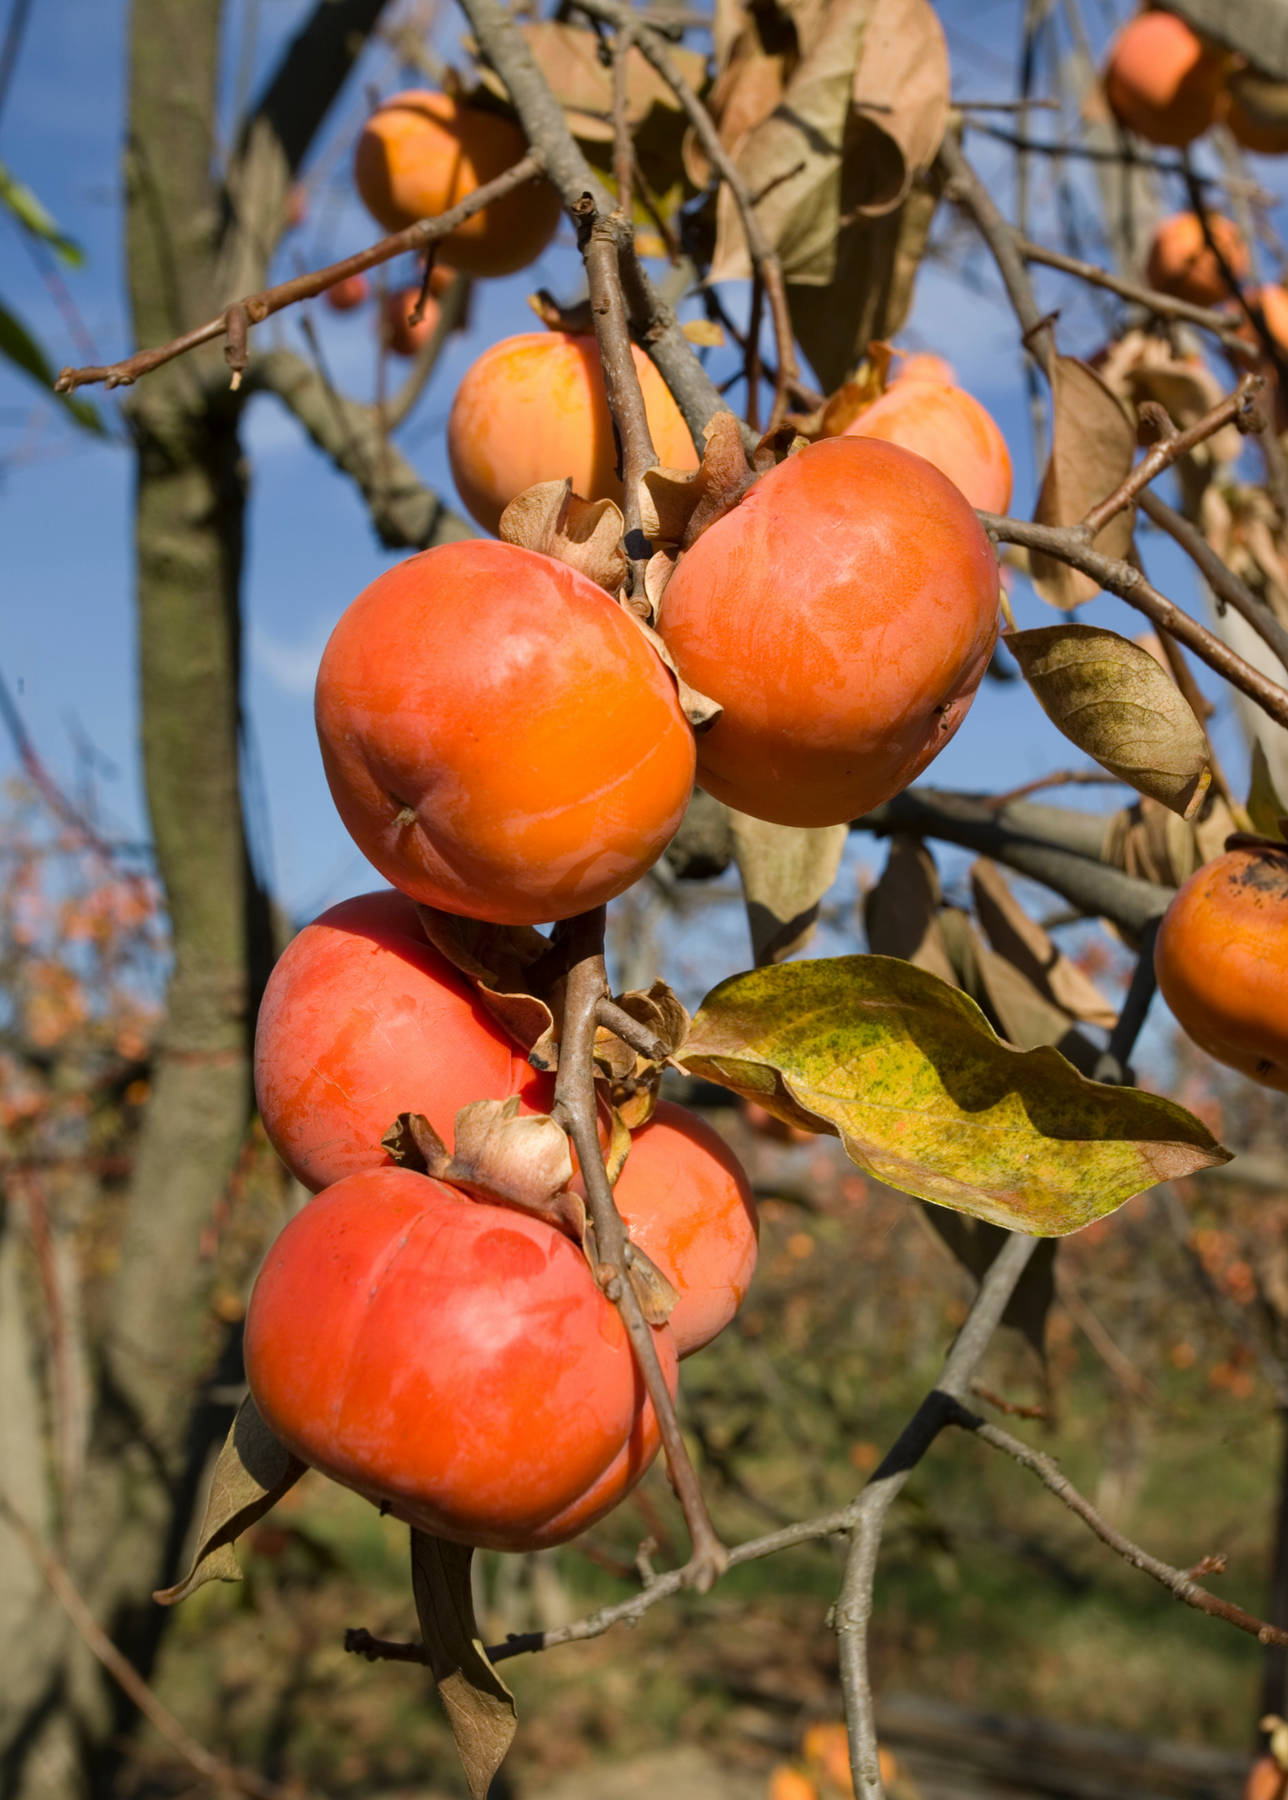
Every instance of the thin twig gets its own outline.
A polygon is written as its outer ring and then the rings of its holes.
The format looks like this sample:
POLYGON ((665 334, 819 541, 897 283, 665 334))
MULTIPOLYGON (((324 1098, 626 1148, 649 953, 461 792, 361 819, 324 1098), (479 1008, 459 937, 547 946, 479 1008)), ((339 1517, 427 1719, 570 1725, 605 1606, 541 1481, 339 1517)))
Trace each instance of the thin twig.
POLYGON ((1050 383, 1053 379, 1055 348, 1052 322, 1037 306, 1021 254, 1022 239, 1001 213, 988 190, 950 132, 942 141, 937 158, 948 180, 950 195, 971 214, 997 265, 1021 329, 1024 343, 1042 367, 1050 383))
POLYGON ((1104 589, 1117 595, 1175 638, 1280 724, 1288 725, 1288 690, 1262 673, 1168 599, 1131 565, 1098 552, 1084 541, 1079 528, 1052 527, 980 512, 980 521, 994 539, 1038 550, 1086 573, 1104 589))
POLYGON ((56 1559, 36 1531, 0 1489, 0 1513, 21 1540, 36 1567, 65 1612, 78 1635, 136 1708, 186 1763, 217 1788, 230 1788, 259 1800, 303 1800, 297 1787, 289 1791, 249 1769, 237 1767, 212 1753, 170 1712, 97 1622, 66 1568, 56 1559))
POLYGON ((1113 492, 1088 511, 1078 528, 1090 544, 1108 522, 1131 506, 1151 481, 1231 423, 1247 434, 1261 431, 1265 422, 1257 406, 1266 386, 1265 377, 1249 373, 1242 376, 1237 387, 1185 430, 1170 429, 1151 447, 1113 492))
POLYGON ((1253 629, 1288 669, 1288 632, 1269 607, 1228 567, 1195 526, 1153 492, 1147 491, 1139 496, 1138 504, 1146 516, 1184 549, 1208 583, 1219 607, 1228 603, 1253 629))
POLYGON ((691 1560, 681 1573, 681 1583, 706 1592, 726 1566, 728 1553, 714 1530, 675 1414, 651 1328, 645 1320, 628 1274, 632 1251, 627 1234, 616 1207, 599 1140, 593 1057, 597 1010, 608 991, 603 956, 605 914, 602 907, 567 921, 558 934, 568 953, 558 1072, 552 1114, 574 1140, 595 1238, 598 1280, 606 1295, 618 1308, 654 1407, 671 1477, 691 1538, 691 1560))
MULTIPOLYGON (((710 113, 673 62, 663 38, 634 19, 635 38, 642 54, 678 99, 705 154, 733 197, 747 242, 749 256, 764 285, 775 336, 777 364, 774 400, 768 427, 772 430, 785 414, 793 384, 800 378, 784 279, 777 253, 767 238, 755 210, 755 202, 720 137, 710 113)), ((580 11, 612 23, 620 30, 632 24, 631 9, 612 0, 576 0, 580 11)))
POLYGON ((1226 1622, 1268 1644, 1288 1646, 1288 1632, 1266 1622, 1203 1588, 1189 1573, 1157 1559, 1113 1527, 1071 1483, 1051 1456, 1033 1449, 1003 1429, 988 1422, 958 1402, 950 1407, 945 1422, 960 1427, 1017 1462, 1032 1473, 1106 1544, 1133 1567, 1151 1576, 1184 1604, 1226 1622))
POLYGON ((611 999, 604 997, 596 1004, 595 1021, 597 1026, 610 1030, 639 1055, 658 1062, 666 1059, 666 1046, 652 1032, 611 999))
POLYGON ((215 317, 157 347, 142 350, 112 365, 62 369, 55 382, 55 392, 66 393, 85 385, 101 383, 110 388, 131 385, 142 376, 200 346, 227 336, 231 350, 237 350, 237 332, 244 326, 255 326, 288 306, 319 295, 341 280, 382 264, 407 251, 425 250, 497 199, 541 175, 544 165, 541 154, 532 150, 506 172, 476 189, 457 205, 435 218, 422 220, 345 259, 236 300, 215 317))
POLYGON ((617 188, 617 210, 629 221, 632 217, 635 160, 628 113, 628 88, 629 58, 635 39, 634 20, 626 19, 619 23, 613 48, 613 95, 612 99, 614 142, 613 164, 615 184, 617 188))
POLYGON ((1053 268, 1146 308, 1156 315, 1192 324, 1216 336, 1224 347, 1246 360, 1252 349, 1230 322, 1230 316, 1172 295, 1166 295, 1137 282, 1126 279, 1096 265, 1022 238, 1016 247, 1025 262, 1053 268))

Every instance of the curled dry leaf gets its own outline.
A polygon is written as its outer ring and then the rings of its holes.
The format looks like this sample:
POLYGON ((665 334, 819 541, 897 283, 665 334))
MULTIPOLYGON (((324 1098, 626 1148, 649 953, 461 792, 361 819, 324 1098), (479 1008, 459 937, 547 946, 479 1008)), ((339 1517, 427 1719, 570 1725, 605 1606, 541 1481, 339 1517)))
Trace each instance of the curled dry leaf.
POLYGON ((896 834, 891 840, 883 873, 864 899, 863 908, 868 947, 874 953, 904 959, 946 981, 956 983, 956 974, 940 930, 942 892, 933 856, 919 839, 896 834))
POLYGON ((232 1546, 236 1538, 263 1515, 297 1482, 307 1466, 283 1447, 260 1417, 253 1399, 248 1396, 241 1403, 215 1465, 192 1565, 180 1583, 152 1594, 157 1603, 167 1606, 177 1603, 211 1580, 241 1581, 241 1572, 232 1546))
POLYGON ((741 877, 755 964, 759 966, 783 960, 806 943, 814 929, 821 900, 836 878, 849 830, 845 824, 814 828, 779 825, 750 817, 730 808, 735 857, 741 877))
POLYGON ((588 501, 573 493, 571 478, 536 484, 515 497, 504 509, 497 532, 504 542, 551 556, 570 565, 616 597, 626 577, 628 562, 620 543, 625 525, 620 508, 611 500, 588 501))
POLYGON ((1221 853, 1227 836, 1237 827, 1234 816, 1222 798, 1211 792, 1196 818, 1187 822, 1159 803, 1146 797, 1107 819, 1102 860, 1160 888, 1160 913, 1171 889, 1179 886, 1204 863, 1221 853))
POLYGON ((483 1800, 511 1744, 518 1723, 515 1699, 488 1659, 474 1617, 471 1576, 473 1550, 412 1529, 411 1540, 413 1593, 428 1666, 445 1708, 472 1797, 483 1800))
MULTIPOLYGON (((1064 528, 1079 523, 1089 510, 1115 490, 1129 474, 1135 458, 1136 428, 1119 398, 1091 367, 1075 358, 1057 357, 1054 362, 1053 443, 1034 514, 1037 523, 1064 528)), ((1065 609, 1081 604, 1100 590, 1091 578, 1036 550, 1029 557, 1034 588, 1050 603, 1065 609)), ((1134 509, 1128 509, 1111 520, 1095 538, 1094 548, 1106 555, 1121 559, 1129 552, 1134 524, 1134 509)))
POLYGON ((1045 1045, 1053 1046, 1085 1074, 1091 1072, 1096 1054, 1095 1047, 1078 1033, 1071 1015, 1051 1001, 1027 975, 984 942, 968 913, 949 907, 941 914, 940 932, 954 969, 954 983, 978 1005, 995 1032, 1010 1045, 1025 1051, 1045 1045))
POLYGON ((478 921, 417 904, 417 913, 428 941, 475 987, 480 1001, 528 1055, 534 1067, 544 1070, 557 1069, 558 1051, 555 1021, 560 989, 558 978, 548 979, 549 963, 542 968, 551 948, 548 938, 531 926, 514 927, 478 921))
POLYGON ((655 1036, 665 1055, 660 1062, 630 1050, 619 1040, 615 1040, 626 1056, 609 1077, 614 1121, 633 1131, 648 1121, 655 1109, 664 1066, 684 1042, 690 1022, 688 1011, 667 983, 658 978, 647 991, 634 991, 617 997, 617 1004, 655 1036))
POLYGON ((1102 1086, 1083 1077, 1051 1047, 1022 1051, 1000 1042, 973 1001, 926 972, 899 960, 874 955, 800 961, 735 976, 706 996, 679 1061, 691 1072, 759 1102, 779 1118, 817 1130, 820 1122, 840 1137, 853 1162, 897 1189, 1007 1227, 1043 1236, 1061 1236, 1115 1210, 1133 1193, 1230 1158, 1203 1124, 1173 1102, 1135 1089, 1102 1086))
MULTIPOLYGON (((584 144, 612 144, 613 67, 601 53, 601 40, 594 30, 559 22, 542 20, 522 24, 520 32, 564 113, 571 134, 584 144)), ((655 108, 672 115, 680 111, 680 101, 635 46, 626 58, 626 120, 634 135, 655 108)), ((688 85, 700 90, 706 81, 706 57, 700 52, 676 46, 669 48, 669 56, 688 85)), ((479 72, 481 83, 500 98, 507 98, 505 86, 493 70, 483 65, 479 72)))
POLYGON ((745 495, 754 478, 742 445, 739 421, 732 412, 722 410, 714 415, 705 428, 703 457, 697 470, 674 470, 655 466, 644 473, 640 485, 642 530, 649 539, 660 545, 688 548, 705 529, 745 495))
POLYGON ((856 72, 852 100, 857 122, 847 139, 842 203, 845 213, 885 214, 906 199, 916 170, 927 168, 936 156, 948 123, 950 84, 949 56, 942 26, 930 0, 877 0, 867 27, 856 72))
MULTIPOLYGON (((1197 353, 1179 355, 1164 337, 1133 329, 1108 346, 1095 360, 1095 369, 1115 395, 1136 409, 1148 401, 1162 406, 1175 426, 1185 430, 1223 400, 1225 388, 1197 353)), ((1238 460, 1243 440, 1233 424, 1222 429, 1192 452, 1198 458, 1221 462, 1238 460)))
POLYGON ((685 321, 681 328, 686 339, 697 348, 722 348, 726 342, 724 330, 716 320, 701 318, 685 321))
POLYGON ((1117 1011, 1082 970, 1060 950, 1042 926, 1023 909, 996 864, 982 857, 971 866, 970 877, 975 912, 993 950, 1028 978, 1035 988, 1072 1019, 1108 1030, 1116 1023, 1117 1011))
POLYGON ((699 732, 710 727, 724 710, 720 704, 691 686, 681 676, 669 649, 659 634, 630 608, 625 608, 625 613, 648 641, 675 681, 680 707, 693 730, 699 732))
POLYGON ((401 1113, 381 1139, 382 1146, 396 1164, 452 1185, 476 1200, 513 1208, 549 1222, 581 1244, 585 1237, 585 1208, 582 1198, 570 1190, 574 1168, 567 1136, 548 1114, 521 1114, 518 1095, 503 1100, 479 1100, 459 1110, 455 1123, 455 1146, 451 1154, 422 1114, 401 1113))
POLYGON ((1188 819, 1194 815, 1211 781, 1206 737, 1186 699, 1146 650, 1115 633, 1099 628, 1068 622, 1035 630, 1008 633, 1005 640, 1042 709, 1065 736, 1114 775, 1188 819))

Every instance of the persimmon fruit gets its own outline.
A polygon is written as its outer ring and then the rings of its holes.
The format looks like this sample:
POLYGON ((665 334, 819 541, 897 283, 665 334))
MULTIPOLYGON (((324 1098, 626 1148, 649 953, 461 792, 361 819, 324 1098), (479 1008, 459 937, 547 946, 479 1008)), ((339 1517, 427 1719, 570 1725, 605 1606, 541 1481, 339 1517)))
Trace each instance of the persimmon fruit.
POLYGON ((414 357, 425 347, 437 328, 440 310, 436 299, 428 296, 420 319, 412 324, 411 315, 420 297, 420 286, 394 290, 386 296, 383 308, 383 342, 392 353, 405 358, 414 357))
POLYGON ((1187 1035, 1209 1055, 1268 1087, 1288 1092, 1288 849, 1267 844, 1236 847, 1202 866, 1181 886, 1164 915, 1156 938, 1154 960, 1160 992, 1187 1035))
MULTIPOLYGON (((1230 297, 1230 287, 1215 251, 1208 245, 1199 215, 1185 211, 1162 220, 1156 228, 1151 241, 1146 270, 1147 284, 1160 292, 1206 306, 1230 297)), ((1214 214, 1207 219, 1212 238, 1235 279, 1242 283, 1251 271, 1247 249, 1238 227, 1229 218, 1214 214)))
POLYGON ((270 1142, 292 1173, 314 1193, 362 1170, 392 1165, 379 1140, 401 1111, 420 1112, 450 1147, 457 1111, 474 1100, 529 1093, 537 1077, 517 1047, 482 1007, 467 983, 426 940, 411 899, 391 889, 341 901, 301 930, 282 953, 266 985, 255 1034, 255 1087, 261 1117, 270 1142))
POLYGON ((364 304, 369 294, 369 284, 366 275, 360 272, 344 278, 325 290, 323 298, 330 309, 341 314, 355 310, 364 304))
POLYGON ((1256 1759, 1249 1771, 1243 1791, 1243 1800, 1283 1800, 1288 1788, 1288 1774, 1271 1755, 1267 1754, 1256 1759))
POLYGON ((471 540, 435 547, 380 575, 344 612, 324 651, 316 681, 315 714, 325 771, 337 811, 361 850, 387 880, 414 898, 451 912, 500 923, 531 924, 572 916, 623 892, 651 865, 677 828, 692 789, 695 745, 669 673, 641 633, 605 591, 563 562, 508 544, 471 540))
POLYGON ((681 1359, 703 1348, 731 1322, 742 1301, 755 1268, 758 1243, 756 1207, 745 1171, 718 1133, 695 1113, 670 1101, 660 1101, 651 1120, 632 1134, 631 1148, 615 1188, 616 1203, 633 1243, 645 1252, 676 1287, 679 1299, 668 1320, 681 1359))
POLYGON ((956 372, 952 364, 935 352, 908 352, 900 351, 895 353, 887 377, 888 384, 892 386, 905 381, 927 381, 940 383, 955 384, 957 380, 956 372))
POLYGON ((1112 41, 1103 73, 1104 92, 1108 105, 1119 122, 1152 143, 1183 148, 1206 131, 1216 119, 1223 103, 1225 60, 1222 54, 1202 41, 1181 19, 1164 12, 1143 12, 1126 23, 1112 41))
MULTIPOLYGON (((532 1549, 569 1537, 615 1505, 645 1470, 657 1447, 656 1423, 620 1316, 597 1286, 580 1249, 552 1226, 521 1213, 468 1199, 447 1185, 401 1168, 359 1173, 328 1189, 292 1218, 268 1252, 246 1314, 245 1358, 249 1387, 270 1430, 302 1460, 420 1528, 458 1542, 510 1550, 532 1549)), ((669 1327, 658 1327, 654 1335, 665 1376, 674 1384, 676 1355, 669 1327)))
MULTIPOLYGON (((445 212, 513 166, 527 151, 526 139, 518 126, 499 114, 432 90, 407 90, 388 98, 369 117, 355 149, 354 174, 358 195, 377 222, 389 233, 445 212)), ((524 268, 538 256, 554 235, 560 215, 559 198, 549 183, 539 179, 515 189, 471 217, 441 240, 443 259, 462 272, 477 276, 501 276, 524 268)))
POLYGON ((843 436, 877 438, 909 450, 926 459, 953 481, 975 508, 1003 514, 1009 505, 1012 488, 1012 465, 1004 436, 988 411, 967 391, 952 382, 919 379, 904 375, 846 427, 843 436))
MULTIPOLYGON (((495 533, 506 505, 524 489, 541 482, 571 477, 574 492, 589 500, 606 498, 621 502, 623 488, 616 472, 617 454, 596 338, 541 330, 507 338, 485 351, 465 374, 454 400, 447 424, 448 457, 456 487, 467 510, 486 531, 495 533)), ((646 353, 633 345, 632 354, 640 380, 653 445, 663 466, 694 470, 698 461, 687 427, 672 396, 646 353)))
POLYGON ((745 813, 779 823, 814 826, 852 820, 899 791, 948 743, 968 709, 996 640, 999 585, 996 559, 968 501, 953 483, 923 458, 879 439, 842 436, 811 444, 770 470, 682 555, 662 597, 658 626, 685 680, 721 703, 725 711, 698 741, 699 780, 705 789, 745 813))

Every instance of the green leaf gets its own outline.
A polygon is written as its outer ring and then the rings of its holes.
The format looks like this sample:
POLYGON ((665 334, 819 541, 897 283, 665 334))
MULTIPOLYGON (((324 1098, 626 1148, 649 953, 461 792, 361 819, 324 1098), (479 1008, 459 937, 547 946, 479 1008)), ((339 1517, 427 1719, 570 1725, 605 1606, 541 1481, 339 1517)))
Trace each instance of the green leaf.
POLYGON ((473 1550, 414 1529, 411 1534, 413 1592, 428 1664, 443 1702, 472 1795, 482 1800, 509 1748, 516 1730, 517 1714, 514 1697, 488 1660, 475 1623, 470 1574, 473 1550))
POLYGON ((92 406, 72 395, 53 394, 54 373, 38 343, 20 320, 0 302, 0 356, 12 363, 61 403, 72 417, 86 429, 97 435, 107 435, 102 420, 92 406))
POLYGON ((174 1605, 210 1580, 240 1581, 242 1576, 232 1545, 240 1533, 264 1515, 303 1474, 307 1466, 283 1447, 265 1424, 249 1395, 241 1404, 216 1463, 193 1563, 183 1580, 171 1588, 156 1591, 152 1597, 161 1605, 174 1605))
POLYGON ((5 165, 0 164, 0 202, 23 227, 46 242, 65 263, 77 267, 84 264, 84 253, 78 244, 60 231, 52 217, 31 190, 12 176, 5 165))
POLYGON ((1188 820, 1197 810, 1211 782, 1207 737, 1188 702, 1165 671, 1146 650, 1109 630, 1069 622, 1033 630, 1008 632, 1004 639, 1041 707, 1065 737, 1117 777, 1188 820))
POLYGON ((1288 818, 1288 808, 1277 792, 1264 747, 1259 738, 1255 738, 1252 745, 1250 787, 1245 809, 1253 832, 1261 836, 1283 839, 1288 818))
POLYGON ((1049 1046, 1020 1052, 998 1039, 973 1001, 927 972, 892 957, 852 956, 779 965, 732 977, 707 996, 677 1059, 690 1073, 726 1086, 785 1120, 817 1130, 820 1120, 840 1137, 851 1159, 879 1180, 908 1193, 1007 1227, 1043 1236, 1064 1235, 1110 1213, 1142 1189, 1230 1159, 1202 1124, 1174 1102, 1144 1092, 1092 1083, 1049 1046))

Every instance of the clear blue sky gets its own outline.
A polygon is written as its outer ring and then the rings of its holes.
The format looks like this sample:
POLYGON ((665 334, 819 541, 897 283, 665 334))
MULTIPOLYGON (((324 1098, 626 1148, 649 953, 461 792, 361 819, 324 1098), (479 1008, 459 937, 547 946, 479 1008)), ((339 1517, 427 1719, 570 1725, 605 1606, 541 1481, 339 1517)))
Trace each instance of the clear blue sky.
MULTIPOLYGON (((4 542, 0 666, 51 769, 67 779, 73 767, 71 730, 82 731, 119 772, 102 790, 107 817, 131 835, 144 832, 137 768, 130 531, 131 457, 121 445, 101 446, 67 427, 28 382, 0 370, 0 509, 4 542)), ((347 603, 390 559, 375 545, 360 502, 268 398, 251 403, 246 440, 254 478, 246 591, 249 716, 258 765, 252 798, 257 848, 286 907, 298 916, 375 882, 329 807, 311 723, 312 674, 328 632, 347 603)), ((35 7, 0 126, 0 160, 30 185, 87 252, 87 267, 65 279, 98 361, 129 351, 121 265, 119 175, 122 148, 127 7, 119 0, 48 0, 35 7)), ((937 236, 946 256, 924 268, 905 343, 939 349, 1002 425, 1016 457, 1015 512, 1031 509, 1035 488, 1031 433, 1014 325, 985 254, 972 247, 963 271, 959 250, 969 238, 944 215, 937 236)), ((483 344, 530 325, 525 296, 540 284, 574 298, 580 279, 567 231, 539 265, 515 278, 485 285, 469 341, 453 344, 400 440, 419 471, 450 495, 442 426, 458 378, 483 344)), ((934 766, 933 779, 951 785, 1006 788, 1076 760, 1019 683, 987 686, 958 737, 934 766)), ((348 253, 376 235, 348 190, 348 152, 366 109, 365 88, 403 85, 388 51, 374 49, 349 84, 310 166, 311 221, 284 246, 282 272, 348 253)), ((943 6, 959 98, 1003 98, 1014 92, 1019 0, 951 0, 943 6)), ((11 223, 0 221, 0 293, 41 335, 54 365, 87 359, 11 223)), ((313 314, 338 385, 365 399, 372 391, 375 364, 369 312, 338 318, 318 307, 313 314)), ((231 6, 230 70, 240 65, 245 21, 259 16, 249 58, 261 72, 307 8, 300 0, 262 0, 258 7, 231 6)), ((1061 347, 1088 353, 1101 341, 1097 305, 1052 283, 1045 291, 1062 302, 1061 347)), ((1011 153, 973 134, 968 145, 1004 207, 1013 195, 1011 153)), ((1198 604, 1187 566, 1149 542, 1148 567, 1182 604, 1198 604)), ((1057 239, 1049 165, 1038 159, 1033 171, 1035 235, 1057 239)), ((1118 602, 1098 601, 1084 616, 1134 634, 1144 623, 1118 602)), ((1024 591, 1016 599, 1020 624, 1048 623, 1055 616, 1024 591)), ((1263 158, 1257 172, 1275 192, 1285 192, 1285 173, 1263 158)), ((1243 759, 1233 726, 1218 735, 1236 771, 1243 759)), ((289 315, 265 330, 295 344, 299 328, 289 315)), ((0 770, 12 764, 8 744, 0 745, 0 770)))

